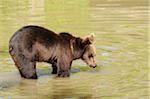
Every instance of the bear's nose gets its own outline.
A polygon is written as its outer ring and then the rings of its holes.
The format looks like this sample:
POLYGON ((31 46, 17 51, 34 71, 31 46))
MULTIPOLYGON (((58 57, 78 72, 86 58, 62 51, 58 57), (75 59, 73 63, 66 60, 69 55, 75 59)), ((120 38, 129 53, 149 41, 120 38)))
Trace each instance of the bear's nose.
POLYGON ((97 64, 91 64, 90 67, 94 67, 93 68, 97 67, 97 64))

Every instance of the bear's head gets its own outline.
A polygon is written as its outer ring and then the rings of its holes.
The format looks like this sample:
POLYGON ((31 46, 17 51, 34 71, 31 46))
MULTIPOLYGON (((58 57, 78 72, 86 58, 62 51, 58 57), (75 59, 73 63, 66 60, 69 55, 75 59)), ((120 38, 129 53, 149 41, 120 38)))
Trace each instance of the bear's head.
POLYGON ((96 49, 94 45, 93 44, 94 38, 94 34, 91 34, 91 35, 84 38, 83 37, 82 43, 84 46, 84 51, 81 58, 85 63, 91 67, 95 68, 97 66, 96 63, 96 49))

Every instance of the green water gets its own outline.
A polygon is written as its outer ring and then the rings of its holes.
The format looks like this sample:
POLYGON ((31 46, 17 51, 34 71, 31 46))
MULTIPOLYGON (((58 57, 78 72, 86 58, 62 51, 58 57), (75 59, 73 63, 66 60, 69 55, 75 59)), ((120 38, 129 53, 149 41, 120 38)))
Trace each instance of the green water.
POLYGON ((67 0, 8 0, 0 0, 0 99, 69 99, 149 99, 148 86, 148 37, 148 0, 67 0), (53 30, 51 31, 60 32, 65 31, 78 36, 85 36, 91 33, 95 33, 95 44, 97 51, 97 61, 98 67, 94 69, 87 66, 81 60, 73 62, 72 67, 72 75, 68 78, 62 79, 58 79, 54 76, 50 74, 51 70, 51 65, 44 63, 38 63, 37 70, 39 78, 38 80, 33 80, 21 79, 17 69, 16 68, 8 53, 8 41, 15 31, 25 25, 29 25, 30 24, 39 25, 47 28, 53 30))

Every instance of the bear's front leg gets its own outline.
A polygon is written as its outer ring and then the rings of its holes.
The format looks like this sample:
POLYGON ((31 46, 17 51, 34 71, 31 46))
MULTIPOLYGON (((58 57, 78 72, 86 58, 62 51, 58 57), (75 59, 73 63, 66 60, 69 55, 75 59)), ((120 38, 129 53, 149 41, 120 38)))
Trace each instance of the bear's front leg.
POLYGON ((63 62, 58 63, 58 68, 57 77, 69 77, 70 75, 71 62, 66 62, 68 63, 61 61, 63 62))
POLYGON ((57 76, 60 77, 69 77, 70 75, 70 70, 59 70, 57 76))

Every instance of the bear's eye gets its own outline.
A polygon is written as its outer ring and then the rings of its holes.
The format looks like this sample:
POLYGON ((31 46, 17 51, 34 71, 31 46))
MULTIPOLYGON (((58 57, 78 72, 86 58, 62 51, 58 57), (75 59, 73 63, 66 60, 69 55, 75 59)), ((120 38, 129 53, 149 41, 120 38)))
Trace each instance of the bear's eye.
POLYGON ((94 56, 92 55, 91 53, 88 57, 90 58, 94 56))

